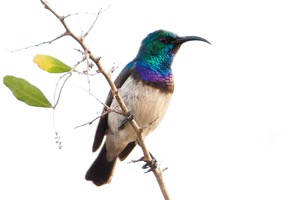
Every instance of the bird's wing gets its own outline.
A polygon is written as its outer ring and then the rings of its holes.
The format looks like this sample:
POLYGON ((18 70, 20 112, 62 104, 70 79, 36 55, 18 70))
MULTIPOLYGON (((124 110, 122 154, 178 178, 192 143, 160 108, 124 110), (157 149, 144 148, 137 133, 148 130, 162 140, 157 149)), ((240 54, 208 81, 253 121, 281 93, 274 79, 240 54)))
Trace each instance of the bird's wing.
MULTIPOLYGON (((96 132, 92 149, 94 153, 101 145, 105 134, 108 127, 108 115, 104 113, 107 111, 107 110, 105 106, 104 105, 103 109, 98 126, 96 130, 96 132)), ((133 61, 128 64, 125 67, 117 77, 115 81, 114 82, 117 88, 120 88, 123 84, 133 72, 135 67, 135 61, 134 63, 133 61)), ((113 95, 111 91, 110 91, 105 102, 105 104, 110 107, 113 99, 113 95)))

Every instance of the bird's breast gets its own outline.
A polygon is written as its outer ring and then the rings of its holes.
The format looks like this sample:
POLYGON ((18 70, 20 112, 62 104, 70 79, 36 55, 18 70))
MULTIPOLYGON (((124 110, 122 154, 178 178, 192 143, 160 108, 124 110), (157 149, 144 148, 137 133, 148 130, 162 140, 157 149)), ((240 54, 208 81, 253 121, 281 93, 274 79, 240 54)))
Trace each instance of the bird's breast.
MULTIPOLYGON (((172 93, 168 93, 146 84, 141 81, 137 80, 131 76, 125 82, 119 90, 120 95, 128 109, 133 113, 134 118, 139 126, 142 127, 152 124, 148 128, 144 130, 143 134, 147 135, 156 128, 164 116, 168 107, 169 103, 171 99, 172 93)), ((118 130, 118 127, 124 119, 124 116, 116 113, 110 113, 108 116, 108 123, 111 130, 114 134, 118 134, 118 137, 130 141, 136 140, 136 134, 133 130, 130 124, 126 124, 125 128, 121 130, 118 130)), ((113 108, 117 107, 118 105, 115 99, 114 99, 111 106, 113 108)))

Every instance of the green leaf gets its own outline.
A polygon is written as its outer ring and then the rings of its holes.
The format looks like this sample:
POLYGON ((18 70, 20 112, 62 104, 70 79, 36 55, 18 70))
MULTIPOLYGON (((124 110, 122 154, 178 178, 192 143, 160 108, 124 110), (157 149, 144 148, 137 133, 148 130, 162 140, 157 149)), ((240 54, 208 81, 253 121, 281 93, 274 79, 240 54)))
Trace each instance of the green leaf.
POLYGON ((5 76, 3 79, 3 83, 10 89, 15 97, 19 100, 31 106, 40 107, 52 108, 52 105, 41 91, 41 90, 27 81, 21 78, 19 78, 12 76, 5 76))
POLYGON ((67 65, 59 60, 51 56, 47 55, 39 55, 39 54, 35 56, 33 60, 40 68, 50 73, 61 73, 68 72, 72 70, 72 68, 67 65))

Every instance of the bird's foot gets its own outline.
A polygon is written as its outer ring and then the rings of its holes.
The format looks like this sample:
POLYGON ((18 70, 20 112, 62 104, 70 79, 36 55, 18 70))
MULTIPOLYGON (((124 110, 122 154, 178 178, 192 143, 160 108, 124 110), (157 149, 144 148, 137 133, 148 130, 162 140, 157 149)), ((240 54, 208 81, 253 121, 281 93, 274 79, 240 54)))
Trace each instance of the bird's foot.
POLYGON ((129 112, 125 114, 125 118, 124 119, 118 127, 118 130, 121 130, 125 128, 126 123, 132 120, 133 120, 133 113, 131 111, 127 111, 129 112))
POLYGON ((144 157, 144 156, 140 158, 135 160, 132 160, 128 163, 134 163, 142 161, 146 162, 142 167, 142 169, 149 169, 144 173, 147 173, 151 171, 153 171, 153 170, 158 168, 158 164, 157 161, 154 156, 152 156, 151 152, 150 154, 152 158, 151 161, 146 161, 144 157))
POLYGON ((148 169, 145 173, 151 172, 152 171, 158 168, 158 164, 156 159, 154 158, 153 157, 151 161, 144 161, 147 163, 143 165, 142 168, 144 169, 148 169))

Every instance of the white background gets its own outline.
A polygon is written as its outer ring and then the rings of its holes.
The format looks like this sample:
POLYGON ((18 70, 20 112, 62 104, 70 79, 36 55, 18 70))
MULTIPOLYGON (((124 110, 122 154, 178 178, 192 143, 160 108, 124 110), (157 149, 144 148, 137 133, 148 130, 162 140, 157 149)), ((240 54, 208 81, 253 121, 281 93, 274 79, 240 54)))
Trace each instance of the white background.
MULTIPOLYGON (((163 166, 169 169, 163 174, 171 199, 198 199, 213 200, 217 199, 246 200, 300 199, 300 125, 300 57, 299 2, 290 0, 284 1, 222 1, 218 0, 202 1, 187 0, 183 1, 139 1, 135 0, 119 1, 93 1, 49 0, 52 6, 62 15, 79 12, 97 12, 101 7, 109 9, 102 13, 97 23, 86 41, 94 54, 102 57, 103 64, 108 70, 114 65, 120 65, 114 76, 136 55, 141 41, 147 34, 158 29, 165 29, 181 35, 195 35, 206 38, 212 45, 200 42, 185 43, 178 52, 173 64, 176 86, 175 93, 167 114, 159 127, 147 140, 148 147, 163 166)), ((101 75, 91 77, 91 84, 87 83, 86 77, 75 73, 64 89, 61 101, 55 112, 55 126, 61 138, 63 149, 59 150, 55 140, 53 120, 53 112, 49 109, 30 107, 16 100, 11 93, 4 85, 0 84, 1 127, 0 154, 0 199, 142 199, 163 199, 154 177, 151 173, 145 175, 140 164, 126 164, 131 159, 139 158, 142 154, 137 147, 126 161, 118 163, 112 182, 108 185, 97 187, 84 179, 85 173, 97 155, 90 152, 97 123, 77 129, 73 128, 96 118, 101 110, 102 105, 86 92, 89 88, 94 95, 103 101, 109 90, 101 75)), ((53 99, 54 89, 60 75, 49 74, 36 67, 32 60, 35 54, 49 54, 72 66, 81 59, 81 55, 73 49, 79 46, 68 37, 48 45, 12 53, 10 51, 53 39, 64 31, 58 20, 37 1, 10 0, 0 2, 0 18, 1 22, 0 43, 1 59, 0 72, 1 80, 6 74, 24 78, 41 89, 49 99, 53 99)), ((70 27, 78 34, 87 29, 94 19, 95 15, 80 15, 69 18, 70 27)))

